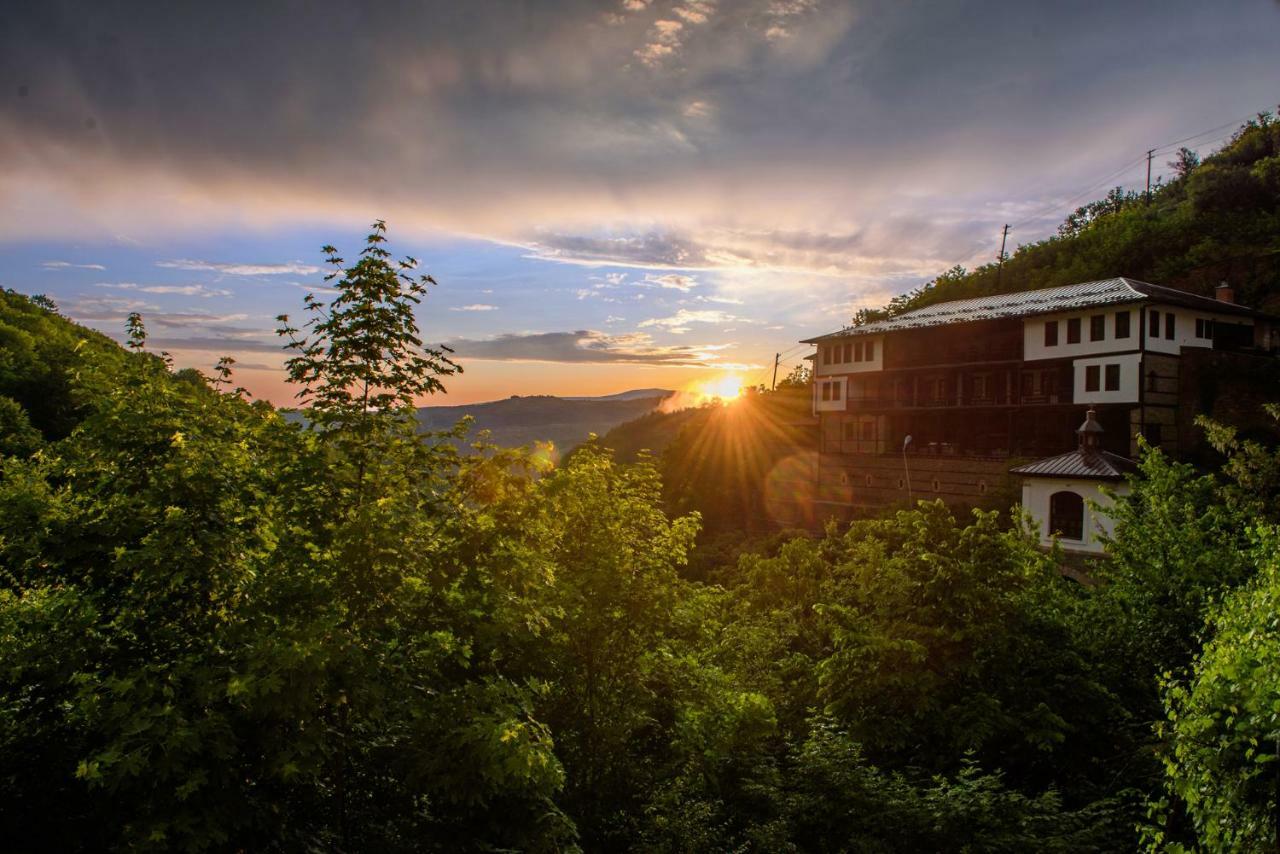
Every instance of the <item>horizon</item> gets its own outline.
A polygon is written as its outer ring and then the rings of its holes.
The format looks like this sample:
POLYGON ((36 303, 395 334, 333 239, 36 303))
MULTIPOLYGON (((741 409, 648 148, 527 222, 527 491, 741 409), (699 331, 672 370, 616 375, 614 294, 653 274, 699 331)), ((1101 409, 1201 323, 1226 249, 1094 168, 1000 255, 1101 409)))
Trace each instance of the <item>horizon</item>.
POLYGON ((1008 250, 1048 237, 1070 211, 1114 186, 1143 187, 1148 149, 1159 146, 1151 178, 1167 175, 1175 141, 1208 154, 1244 120, 1280 100, 1280 68, 1273 60, 1280 5, 1257 0, 1222 9, 1186 2, 1149 10, 1102 4, 1068 10, 965 2, 942 12, 910 3, 619 1, 538 5, 500 16, 440 3, 397 14, 334 5, 299 22, 277 10, 222 16, 215 10, 163 8, 126 30, 113 3, 86 9, 59 3, 0 14, 0 286, 51 296, 69 317, 121 341, 127 312, 142 312, 154 348, 172 351, 177 366, 209 370, 221 354, 237 358, 236 382, 281 407, 291 404, 273 318, 300 314, 305 291, 324 297, 321 245, 332 242, 350 260, 374 218, 387 219, 392 253, 415 256, 437 281, 418 313, 425 340, 454 347, 466 371, 419 405, 450 406, 537 395, 602 396, 638 388, 685 390, 734 378, 745 386, 769 381, 774 353, 784 353, 779 380, 809 351, 796 342, 841 327, 859 307, 878 307, 958 264, 971 268, 995 259, 1002 225, 1013 223, 1008 250))

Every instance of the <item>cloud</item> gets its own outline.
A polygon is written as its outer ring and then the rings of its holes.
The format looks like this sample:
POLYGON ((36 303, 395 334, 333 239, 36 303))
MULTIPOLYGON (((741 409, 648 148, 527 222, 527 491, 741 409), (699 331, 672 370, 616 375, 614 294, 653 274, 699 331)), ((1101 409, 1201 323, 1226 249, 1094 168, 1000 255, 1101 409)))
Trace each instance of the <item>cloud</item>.
POLYGON ((326 272, 323 268, 297 261, 275 264, 251 264, 228 262, 212 262, 200 260, 176 259, 155 262, 156 267, 182 270, 214 272, 226 275, 245 276, 256 276, 289 274, 296 275, 310 275, 326 272))
POLYGON ((697 280, 692 276, 676 274, 665 274, 661 275, 647 274, 643 282, 654 284, 666 289, 672 289, 687 292, 697 286, 697 280))
POLYGON ((588 235, 552 234, 539 236, 528 244, 538 258, 591 265, 624 265, 644 267, 663 267, 696 268, 709 266, 710 262, 702 248, 689 238, 665 232, 653 232, 636 235, 588 235))
POLYGON ((752 323, 753 321, 719 310, 699 310, 679 309, 674 316, 647 319, 638 324, 639 328, 660 327, 673 334, 683 334, 689 332, 692 324, 722 324, 732 322, 752 323))
POLYGON ((694 367, 719 366, 717 351, 726 349, 728 345, 696 345, 662 346, 654 345, 650 336, 643 333, 612 335, 601 331, 579 330, 572 332, 557 332, 501 335, 490 339, 454 339, 447 342, 461 358, 509 361, 538 361, 566 363, 631 364, 694 367))
POLYGON ((175 337, 148 338, 147 345, 150 350, 192 350, 222 353, 251 352, 264 352, 279 353, 283 352, 283 345, 278 341, 272 341, 261 338, 243 338, 231 336, 179 336, 175 337))
POLYGON ((55 260, 42 262, 41 267, 52 270, 55 269, 79 269, 101 271, 107 269, 103 265, 94 263, 86 264, 80 264, 64 261, 55 260))
POLYGON ((146 285, 135 283, 95 283, 96 287, 112 289, 136 291, 143 293, 189 296, 197 296, 202 298, 221 297, 227 297, 232 295, 231 291, 198 284, 186 285, 146 285))
MULTIPOLYGON (((876 0, 723 0, 715 5, 688 0, 525 3, 514 16, 492 1, 370 5, 355 36, 348 5, 317 0, 303 27, 290 4, 264 4, 249 14, 195 19, 191 4, 170 4, 124 27, 113 4, 46 0, 5 16, 0 55, 28 94, 0 96, 0 232, 7 240, 139 240, 153 246, 173 235, 284 233, 300 225, 355 229, 382 215, 398 236, 464 235, 527 248, 536 258, 591 265, 815 273, 858 287, 901 281, 907 287, 957 263, 992 258, 1004 208, 1034 208, 1068 197, 1133 157, 1133 140, 1172 140, 1274 103, 1273 53, 1276 4, 1219 4, 1171 0, 1139 43, 1130 38, 1148 16, 1138 3, 1100 4, 1085 16, 1067 4, 977 2, 933 8, 876 0), (1071 57, 1073 73, 1045 57, 1071 57)), ((170 269, 234 276, 313 275, 321 268, 300 262, 234 263, 178 257, 170 269)), ((1052 218, 1011 237, 1026 242, 1053 232, 1052 218)), ((764 288, 791 287, 780 277, 758 280, 764 288)))
POLYGON ((478 303, 466 305, 450 307, 449 311, 468 312, 485 312, 497 310, 498 306, 489 304, 478 303))

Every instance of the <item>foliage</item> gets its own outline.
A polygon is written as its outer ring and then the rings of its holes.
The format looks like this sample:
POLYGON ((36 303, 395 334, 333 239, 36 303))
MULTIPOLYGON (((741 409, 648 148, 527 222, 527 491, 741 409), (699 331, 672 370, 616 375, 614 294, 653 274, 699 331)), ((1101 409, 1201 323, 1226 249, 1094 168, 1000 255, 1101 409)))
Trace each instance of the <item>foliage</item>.
MULTIPOLYGON (((1262 570, 1249 584, 1227 596, 1210 620, 1212 635, 1187 680, 1169 679, 1164 694, 1168 719, 1159 732, 1171 742, 1165 761, 1171 793, 1184 802, 1201 846, 1212 851, 1273 851, 1280 833, 1280 702, 1280 529, 1270 526, 1256 531, 1253 553, 1262 570)), ((1165 839, 1154 834, 1151 841, 1157 845, 1165 839)))

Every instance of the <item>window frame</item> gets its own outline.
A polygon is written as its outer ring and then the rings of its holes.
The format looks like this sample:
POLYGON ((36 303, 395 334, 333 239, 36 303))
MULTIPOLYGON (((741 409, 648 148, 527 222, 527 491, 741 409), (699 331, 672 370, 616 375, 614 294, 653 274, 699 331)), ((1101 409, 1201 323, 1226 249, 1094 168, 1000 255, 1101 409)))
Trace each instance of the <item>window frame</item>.
POLYGON ((1176 337, 1176 315, 1172 312, 1165 312, 1165 319, 1164 336, 1166 340, 1174 341, 1176 337))
POLYGON ((1161 329, 1160 312, 1158 309, 1150 309, 1148 313, 1148 334, 1150 338, 1159 338, 1161 329))
POLYGON ((1105 314, 1090 315, 1090 342, 1104 341, 1106 336, 1106 318, 1105 314))
POLYGON ((1067 329, 1066 342, 1068 345, 1081 343, 1082 321, 1079 317, 1067 319, 1067 329))
POLYGON ((1121 383, 1121 366, 1117 363, 1112 363, 1104 365, 1103 390, 1110 392, 1116 392, 1120 391, 1121 383))
POLYGON ((1085 380, 1084 384, 1086 393, 1097 392, 1101 391, 1101 366, 1097 364, 1085 365, 1085 380))
POLYGON ((1083 496, 1071 490, 1060 490, 1049 495, 1049 508, 1048 531, 1050 535, 1057 535, 1060 539, 1075 542, 1085 542, 1085 514, 1086 506, 1083 496))
POLYGON ((1131 331, 1131 317, 1128 310, 1115 312, 1113 320, 1113 337, 1116 339, 1126 339, 1130 337, 1131 331), (1121 321, 1123 318, 1123 330, 1121 321))
POLYGON ((1054 347, 1058 346, 1059 340, 1058 320, 1053 320, 1044 322, 1044 347, 1054 347))

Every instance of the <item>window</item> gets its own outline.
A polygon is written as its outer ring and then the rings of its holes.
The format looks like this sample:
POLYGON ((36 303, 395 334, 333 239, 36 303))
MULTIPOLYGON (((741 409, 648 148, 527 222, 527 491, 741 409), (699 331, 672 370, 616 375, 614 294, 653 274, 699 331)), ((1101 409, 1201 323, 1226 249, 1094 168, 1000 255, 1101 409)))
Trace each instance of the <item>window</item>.
POLYGON ((865 345, 865 349, 864 353, 866 361, 874 361, 875 345, 874 341, 867 341, 865 345))
POLYGON ((1165 338, 1168 340, 1174 340, 1175 336, 1175 315, 1172 313, 1165 313, 1165 338))
POLYGON ((1120 365, 1116 364, 1109 364, 1105 366, 1105 391, 1120 391, 1120 365))
POLYGON ((1148 443, 1153 446, 1159 446, 1162 442, 1162 424, 1149 424, 1144 427, 1143 434, 1148 443))
POLYGON ((841 399, 841 383, 837 381, 832 383, 831 382, 832 390, 831 400, 838 401, 841 399))
POLYGON ((861 430, 862 434, 861 438, 865 441, 870 441, 874 439, 874 429, 875 427, 874 422, 868 421, 863 422, 861 430))
POLYGON ((847 342, 843 344, 842 351, 842 362, 846 363, 850 362, 851 350, 851 344, 847 342))
POLYGON ((974 399, 981 400, 988 398, 988 387, 989 377, 985 374, 981 374, 973 377, 972 384, 972 395, 974 399))
POLYGON ((1057 375, 1052 371, 1042 371, 1040 377, 1040 381, 1041 393, 1046 396, 1052 396, 1056 394, 1057 390, 1057 375))
POLYGON ((1160 334, 1160 312, 1152 309, 1149 313, 1149 333, 1152 338, 1158 337, 1160 334))
POLYGON ((1063 539, 1082 541, 1084 529, 1084 502, 1082 497, 1076 493, 1068 491, 1060 491, 1051 495, 1049 527, 1051 534, 1057 534, 1063 539))
POLYGON ((1085 388, 1086 392, 1095 392, 1099 391, 1100 385, 1100 375, 1101 373, 1099 365, 1088 365, 1085 371, 1085 388))
POLYGON ((1058 321, 1047 321, 1044 326, 1044 347, 1050 347, 1058 345, 1058 321))
POLYGON ((1122 312, 1117 312, 1114 317, 1114 337, 1118 339, 1127 338, 1130 336, 1130 314, 1127 310, 1122 312))
POLYGON ((821 347, 822 359, 822 363, 828 366, 831 362, 831 355, 832 347, 821 347))
POLYGON ((843 438, 846 440, 852 440, 856 438, 856 424, 852 421, 845 421, 843 425, 843 438))
POLYGON ((1067 344, 1078 344, 1081 340, 1081 318, 1072 318, 1067 321, 1067 344))
POLYGON ((822 401, 828 401, 831 399, 831 383, 827 382, 821 383, 822 389, 822 401))
POLYGON ((1090 341, 1101 341, 1105 339, 1105 315, 1094 315, 1090 317, 1090 341))
POLYGON ((1024 398, 1028 398, 1034 396, 1035 392, 1035 374, 1032 372, 1024 372, 1021 376, 1021 393, 1024 398))
POLYGON ((1196 318, 1196 328, 1195 337, 1202 339, 1213 339, 1213 321, 1201 318, 1196 318))
POLYGON ((860 362, 864 360, 864 347, 863 342, 857 342, 854 347, 854 359, 856 362, 860 362))

